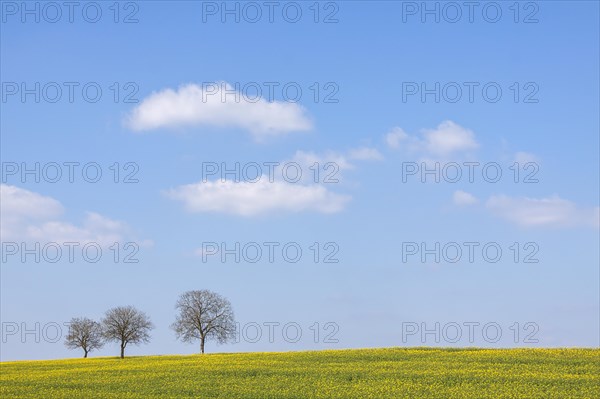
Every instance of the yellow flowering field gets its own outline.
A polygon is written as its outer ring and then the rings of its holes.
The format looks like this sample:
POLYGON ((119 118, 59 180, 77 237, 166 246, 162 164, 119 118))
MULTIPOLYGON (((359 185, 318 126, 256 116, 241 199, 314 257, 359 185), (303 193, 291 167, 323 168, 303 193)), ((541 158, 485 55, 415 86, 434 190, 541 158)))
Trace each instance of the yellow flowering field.
POLYGON ((1 362, 1 398, 112 398, 116 399, 139 398, 345 398, 388 398, 392 399, 461 398, 493 399, 508 398, 569 398, 600 399, 600 351, 596 349, 510 349, 504 350, 470 349, 391 348, 375 349, 270 353, 253 353, 133 357, 122 360, 115 358, 96 358, 47 361, 1 362))

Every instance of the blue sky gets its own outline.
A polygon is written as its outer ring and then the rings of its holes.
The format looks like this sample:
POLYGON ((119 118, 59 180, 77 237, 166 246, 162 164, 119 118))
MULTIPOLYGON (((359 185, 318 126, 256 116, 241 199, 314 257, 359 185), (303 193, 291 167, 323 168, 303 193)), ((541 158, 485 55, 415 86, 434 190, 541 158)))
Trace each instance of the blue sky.
MULTIPOLYGON (((222 346, 208 344, 207 351, 261 351, 396 346, 598 346, 599 332, 599 5, 592 1, 505 2, 476 2, 471 23, 465 6, 453 24, 455 2, 427 3, 441 14, 424 14, 422 2, 276 2, 271 23, 264 2, 226 4, 241 13, 223 15, 222 2, 178 1, 121 2, 116 22, 113 2, 77 3, 71 23, 64 4, 59 19, 45 3, 27 2, 39 15, 24 13, 21 2, 2 2, 1 34, 2 130, 2 360, 80 356, 54 341, 51 326, 84 315, 98 320, 112 306, 133 305, 149 314, 156 327, 151 344, 128 348, 128 354, 195 353, 198 346, 178 343, 170 327, 178 294, 191 289, 210 289, 230 298, 241 326, 262 325, 263 338, 222 346), (29 248, 64 242, 99 245, 103 255, 96 264, 86 260, 78 249, 72 263, 65 254, 55 263, 21 256, 21 242, 29 248), (278 162, 272 182, 264 175, 256 182, 202 175, 209 164, 233 168, 237 161, 242 166, 278 162), (256 263, 205 253, 211 242, 230 248, 258 242, 264 253, 256 263), (299 262, 285 261, 280 249, 288 242, 303 250, 299 262), (293 163, 304 175, 298 183, 282 177, 281 166, 293 163), (282 336, 281 327, 296 322, 303 334, 297 343, 282 336), (481 250, 487 243, 503 251, 497 263, 486 259, 481 250), (497 343, 481 331, 489 322, 503 330, 497 343), (414 325, 434 330, 439 322, 440 336, 406 333, 414 325), (438 182, 420 170, 437 167, 449 174, 438 182), (447 337, 454 322, 462 326, 463 337, 455 342, 447 337), (277 243, 274 262, 269 261, 264 241, 277 243), (267 322, 279 323, 272 343, 267 337, 267 322), (468 322, 479 323, 471 343, 466 337, 468 322), (21 172, 39 163, 40 179, 21 172), (464 175, 455 183, 449 181, 457 164, 464 175), (441 250, 422 258, 421 245, 441 250), (335 250, 338 263, 324 263, 325 256, 335 250), (133 247, 138 264, 123 262, 133 247), (474 243, 474 261, 469 261, 466 243, 474 243), (499 182, 486 181, 498 169, 503 173, 499 182), (456 247, 463 251, 459 261, 449 262, 456 247), (98 168, 103 174, 97 183, 88 182, 98 168), (257 6, 263 14, 256 23, 250 21, 257 6), (116 262, 111 245, 116 242, 121 251, 116 262), (51 183, 56 164, 63 177, 51 183), (68 163, 73 163, 74 178, 68 181, 68 163), (473 183, 467 177, 469 164, 474 167, 473 183), (323 181, 333 171, 338 183, 323 181), (335 343, 323 338, 335 329, 335 343), (313 177, 315 161, 320 171, 317 183, 313 177), (523 338, 534 330, 535 343, 523 338), (103 14, 92 24, 96 8, 103 14), (96 87, 103 93, 92 103, 96 87), (292 24, 297 8, 303 15, 292 24), (320 249, 316 263, 314 242, 320 249), (520 172, 516 183, 514 162, 520 172)), ((118 348, 109 344, 93 355, 115 355, 118 348)))

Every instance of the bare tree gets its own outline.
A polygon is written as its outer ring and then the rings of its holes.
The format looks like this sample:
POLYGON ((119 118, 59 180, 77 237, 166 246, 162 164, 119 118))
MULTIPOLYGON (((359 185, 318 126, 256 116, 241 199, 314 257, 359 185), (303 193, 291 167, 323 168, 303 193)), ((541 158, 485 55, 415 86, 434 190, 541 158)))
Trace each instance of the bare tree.
POLYGON ((108 341, 115 341, 120 343, 120 357, 124 358, 125 347, 129 344, 133 344, 148 343, 150 339, 149 331, 154 328, 148 316, 144 313, 131 306, 113 308, 107 311, 102 321, 104 338, 108 341))
POLYGON ((99 349, 104 345, 101 325, 97 322, 88 318, 72 318, 70 322, 68 334, 65 339, 65 345, 70 349, 82 348, 84 352, 84 358, 87 358, 89 352, 95 349, 99 349))
POLYGON ((213 339, 220 343, 225 343, 235 337, 235 327, 234 314, 230 303, 227 299, 216 293, 206 290, 187 291, 181 295, 175 306, 179 313, 176 320, 171 327, 175 331, 178 338, 185 342, 192 342, 198 338, 200 341, 200 347, 201 353, 204 353, 205 341, 213 339))

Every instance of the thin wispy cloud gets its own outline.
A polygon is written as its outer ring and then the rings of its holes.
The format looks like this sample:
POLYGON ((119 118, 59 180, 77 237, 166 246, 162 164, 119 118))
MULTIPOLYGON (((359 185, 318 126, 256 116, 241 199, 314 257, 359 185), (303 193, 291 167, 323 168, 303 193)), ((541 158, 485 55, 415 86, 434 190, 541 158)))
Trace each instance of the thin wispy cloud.
MULTIPOLYGON (((600 228, 600 207, 585 207, 555 195, 542 198, 521 197, 504 195, 492 195, 483 203, 483 207, 491 214, 517 226, 524 228, 535 228, 539 227, 560 228, 591 227, 600 228)), ((480 201, 473 194, 457 189, 453 194, 452 201, 454 205, 463 207, 479 205, 480 201)))
POLYGON ((523 165, 529 163, 539 163, 540 161, 539 157, 532 153, 521 151, 519 151, 515 153, 514 158, 514 162, 516 162, 523 165))
POLYGON ((513 197, 502 195, 497 195, 489 198, 486 202, 485 206, 493 214, 521 227, 594 227, 598 228, 600 224, 600 214, 599 207, 583 207, 578 205, 571 201, 561 198, 556 195, 545 198, 513 197))
POLYGON ((243 216, 253 216, 271 213, 284 212, 299 212, 308 211, 328 214, 342 211, 351 198, 350 196, 334 193, 322 185, 308 185, 289 183, 281 181, 269 182, 268 176, 262 176, 261 180, 254 182, 211 181, 184 185, 169 190, 165 193, 169 198, 182 202, 186 210, 194 213, 209 212, 222 213, 243 216))
POLYGON ((353 149, 348 152, 348 158, 352 160, 367 161, 377 161, 385 159, 383 156, 377 149, 369 147, 361 147, 359 148, 353 149))
POLYGON ((347 170, 354 169, 355 165, 350 160, 347 155, 338 152, 330 151, 319 153, 312 151, 306 151, 298 150, 289 161, 296 162, 301 165, 304 170, 308 170, 317 162, 321 167, 329 163, 333 163, 341 170, 347 170))

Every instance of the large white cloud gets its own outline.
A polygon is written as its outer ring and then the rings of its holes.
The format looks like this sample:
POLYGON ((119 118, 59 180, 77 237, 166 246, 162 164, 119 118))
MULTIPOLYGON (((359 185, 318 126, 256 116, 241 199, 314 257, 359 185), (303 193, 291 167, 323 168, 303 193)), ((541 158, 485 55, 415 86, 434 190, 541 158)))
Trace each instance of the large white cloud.
POLYGON ((64 220, 65 209, 60 202, 53 198, 11 185, 0 184, 0 234, 3 242, 14 241, 30 241, 63 243, 68 242, 88 243, 93 242, 103 246, 108 246, 116 242, 123 242, 126 238, 130 238, 129 228, 122 222, 110 219, 99 214, 91 212, 87 213, 81 225, 77 225, 64 220))
POLYGON ((587 208, 579 206, 571 201, 560 198, 556 195, 545 198, 511 197, 504 195, 497 195, 489 198, 486 203, 486 207, 494 214, 522 227, 566 227, 589 226, 598 227, 600 223, 600 207, 591 207, 587 208))
POLYGON ((220 82, 213 86, 190 84, 181 87, 177 90, 167 89, 154 93, 142 101, 129 115, 126 120, 126 124, 135 131, 144 131, 161 128, 170 128, 184 126, 203 126, 232 127, 245 129, 251 132, 255 138, 259 139, 269 136, 306 131, 312 129, 312 123, 303 107, 295 103, 274 101, 270 102, 262 98, 250 99, 243 95, 227 94, 235 91, 233 87, 225 82, 220 82))
POLYGON ((212 181, 203 180, 199 182, 179 186, 163 192, 167 197, 182 202, 189 212, 213 212, 244 216, 251 216, 271 213, 288 212, 304 212, 333 213, 342 211, 352 198, 350 195, 340 194, 330 190, 343 182, 342 172, 356 168, 355 163, 382 159, 381 154, 374 148, 364 146, 351 149, 345 152, 327 151, 319 153, 311 151, 297 151, 291 158, 281 161, 267 174, 261 175, 251 180, 237 179, 227 180, 224 175, 212 181))
POLYGON ((284 181, 277 181, 269 182, 268 176, 263 176, 260 180, 254 183, 250 182, 214 181, 194 183, 180 186, 167 191, 166 195, 171 198, 183 202, 187 210, 191 212, 215 212, 246 216, 251 216, 275 212, 290 212, 313 211, 321 213, 333 213, 341 211, 349 200, 350 196, 333 193, 322 185, 309 185, 289 183, 284 181))

